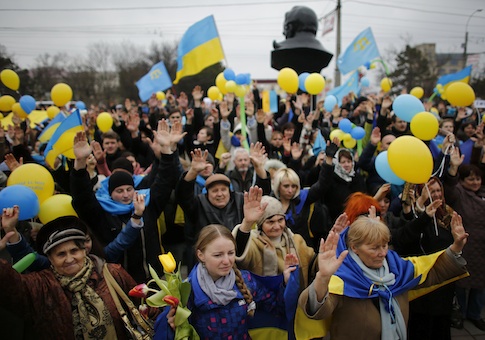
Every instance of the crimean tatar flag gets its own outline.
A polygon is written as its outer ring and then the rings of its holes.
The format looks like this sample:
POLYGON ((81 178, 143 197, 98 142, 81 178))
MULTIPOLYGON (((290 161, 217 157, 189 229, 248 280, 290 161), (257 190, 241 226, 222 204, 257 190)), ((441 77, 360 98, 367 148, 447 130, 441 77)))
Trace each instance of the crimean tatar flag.
POLYGON ((359 34, 338 58, 337 63, 339 69, 342 74, 346 74, 354 70, 375 58, 379 57, 380 55, 377 45, 370 27, 359 34))
POLYGON ((201 20, 190 26, 183 36, 179 44, 177 61, 178 65, 176 74, 176 78, 172 83, 177 84, 181 78, 197 74, 206 68, 217 63, 225 58, 215 21, 212 15, 201 20))

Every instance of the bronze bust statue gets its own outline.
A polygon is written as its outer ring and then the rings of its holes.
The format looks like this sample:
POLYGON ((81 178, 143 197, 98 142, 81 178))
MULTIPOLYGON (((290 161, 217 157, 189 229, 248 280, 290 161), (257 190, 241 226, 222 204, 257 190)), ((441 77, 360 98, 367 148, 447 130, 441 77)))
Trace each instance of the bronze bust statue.
POLYGON ((328 65, 333 55, 324 49, 323 45, 315 38, 318 27, 318 18, 313 10, 304 6, 295 6, 290 11, 285 14, 284 33, 286 40, 279 42, 274 41, 273 44, 274 49, 271 54, 271 65, 274 69, 279 70, 285 67, 289 67, 295 70, 299 74, 306 72, 319 72, 328 65))

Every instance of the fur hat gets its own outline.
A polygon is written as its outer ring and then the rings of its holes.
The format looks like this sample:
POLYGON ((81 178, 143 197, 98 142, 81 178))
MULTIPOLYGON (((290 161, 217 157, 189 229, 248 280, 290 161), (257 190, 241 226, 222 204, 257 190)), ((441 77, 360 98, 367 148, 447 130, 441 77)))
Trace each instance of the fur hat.
POLYGON ((134 187, 134 183, 132 175, 125 171, 116 171, 109 177, 108 188, 109 194, 111 195, 114 190, 118 187, 124 185, 130 185, 134 187))
POLYGON ((87 227, 82 220, 74 216, 63 216, 45 224, 39 231, 36 240, 38 248, 41 254, 46 254, 58 245, 68 241, 77 240, 86 240, 87 227))
POLYGON ((216 184, 224 184, 230 187, 231 183, 230 179, 226 176, 222 174, 213 174, 206 179, 205 186, 207 190, 209 190, 211 186, 215 185, 216 184))
POLYGON ((281 202, 277 199, 271 196, 263 196, 261 202, 262 204, 267 203, 267 206, 263 214, 259 220, 258 219, 257 224, 258 228, 262 228, 261 227, 265 220, 266 220, 272 217, 272 216, 279 215, 285 216, 285 213, 282 206, 281 202))

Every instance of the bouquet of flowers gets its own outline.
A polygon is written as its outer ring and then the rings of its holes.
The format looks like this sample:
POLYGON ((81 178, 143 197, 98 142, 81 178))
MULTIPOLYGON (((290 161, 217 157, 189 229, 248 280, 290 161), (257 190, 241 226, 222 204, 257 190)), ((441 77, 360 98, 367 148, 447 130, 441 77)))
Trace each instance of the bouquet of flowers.
POLYGON ((178 270, 174 256, 170 253, 159 255, 159 259, 164 269, 165 276, 165 280, 162 280, 151 266, 149 268, 152 279, 146 284, 140 284, 133 288, 129 293, 130 296, 141 298, 142 302, 139 308, 141 314, 146 316, 148 308, 147 305, 153 307, 161 307, 172 306, 176 308, 175 317, 175 340, 186 339, 194 339, 198 340, 199 336, 193 327, 188 321, 191 312, 187 307, 187 302, 191 292, 191 284, 187 281, 183 281, 180 274, 180 263, 178 270), (159 289, 149 288, 155 282, 159 289))

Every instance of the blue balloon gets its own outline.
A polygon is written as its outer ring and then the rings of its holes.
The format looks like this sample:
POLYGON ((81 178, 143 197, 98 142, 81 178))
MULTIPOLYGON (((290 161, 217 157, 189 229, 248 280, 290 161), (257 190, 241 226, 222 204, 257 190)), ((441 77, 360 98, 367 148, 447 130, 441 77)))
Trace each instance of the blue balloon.
POLYGON ((364 64, 364 66, 367 68, 365 69, 370 69, 371 64, 369 61, 364 64))
POLYGON ((394 112, 398 117, 407 122, 411 122, 412 118, 418 113, 425 111, 424 105, 419 99, 412 95, 408 94, 402 94, 395 99, 393 103, 393 108, 394 112))
POLYGON ((245 85, 250 85, 251 83, 251 77, 250 73, 246 73, 245 76, 246 74, 246 81, 245 85))
POLYGON ((362 87, 369 87, 370 83, 370 80, 366 77, 362 77, 360 81, 362 87))
POLYGON ((324 103, 324 107, 326 111, 331 112, 333 109, 336 104, 337 106, 338 100, 334 95, 329 95, 325 98, 324 103))
POLYGON ((247 79, 246 74, 238 74, 237 76, 236 74, 235 80, 236 84, 241 85, 245 85, 247 83, 247 79))
POLYGON ((406 182, 405 181, 397 176, 392 170, 388 162, 387 151, 382 151, 384 152, 379 153, 375 160, 375 166, 376 170, 380 177, 386 181, 386 182, 397 185, 402 185, 406 182))
POLYGON ((36 101, 32 96, 28 95, 25 95, 20 98, 19 103, 23 111, 24 111, 28 114, 32 112, 36 107, 36 101))
POLYGON ((353 128, 352 129, 350 133, 353 139, 357 140, 361 140, 365 136, 365 132, 364 128, 360 127, 361 126, 357 126, 353 128))
POLYGON ((229 69, 225 69, 223 73, 226 80, 227 81, 232 80, 234 81, 236 77, 235 72, 231 69, 227 68, 229 69))
POLYGON ((340 129, 341 130, 346 133, 350 133, 352 129, 352 124, 350 120, 346 118, 345 118, 341 120, 338 125, 340 129))
POLYGON ((76 109, 77 108, 80 110, 85 110, 86 108, 86 106, 84 102, 82 101, 77 101, 75 105, 76 105, 76 109))
POLYGON ((307 72, 303 72, 305 73, 301 73, 298 78, 299 78, 299 89, 302 91, 306 92, 305 82, 306 78, 311 74, 307 72))
POLYGON ((0 191, 0 209, 2 210, 5 208, 13 207, 15 205, 19 206, 19 220, 26 220, 34 218, 38 214, 40 205, 37 196, 33 190, 23 185, 11 185, 13 186, 8 186, 0 191))

